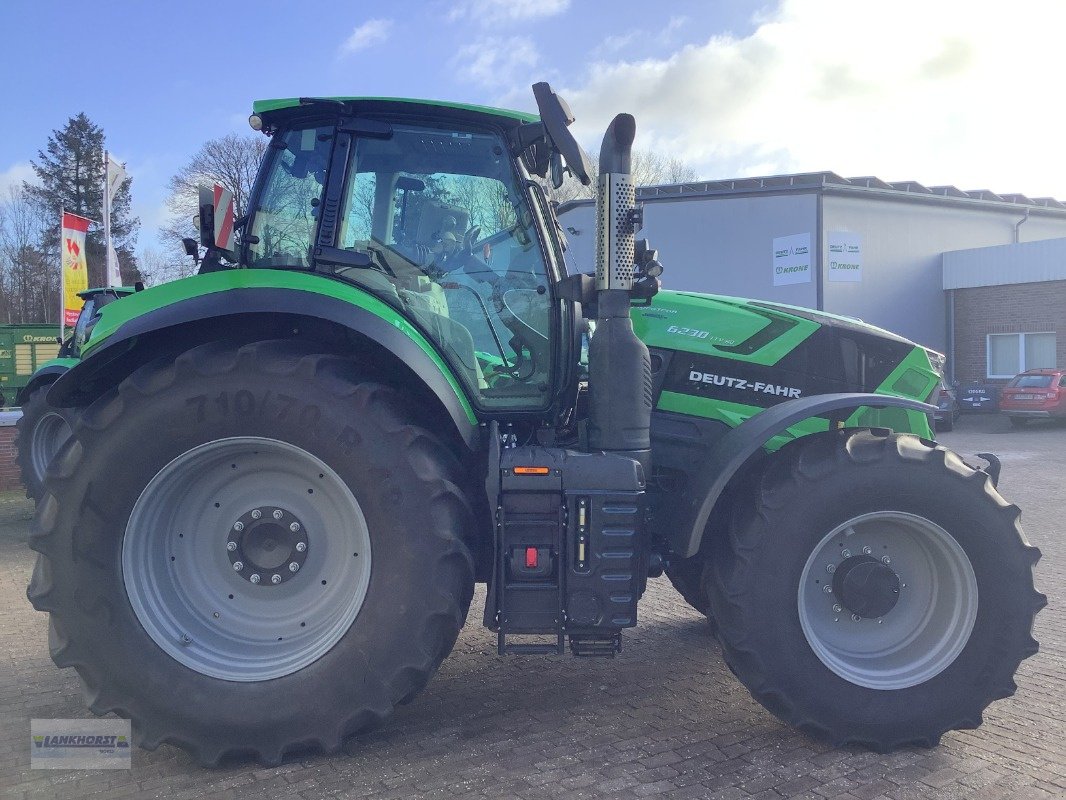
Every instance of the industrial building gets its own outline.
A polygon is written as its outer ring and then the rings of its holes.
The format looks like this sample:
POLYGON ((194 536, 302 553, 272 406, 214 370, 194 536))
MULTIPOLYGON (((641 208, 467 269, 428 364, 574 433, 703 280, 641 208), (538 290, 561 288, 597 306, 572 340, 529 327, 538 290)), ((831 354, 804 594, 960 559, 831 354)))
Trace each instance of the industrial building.
MULTIPOLYGON (((828 172, 644 187, 637 192, 644 209, 643 235, 659 250, 665 288, 758 298, 851 316, 893 331, 947 355, 949 375, 961 382, 1001 382, 1023 368, 1066 365, 1066 205, 1056 200, 905 182, 889 183, 873 177, 847 178, 828 172)), ((571 245, 571 263, 587 271, 595 261, 593 201, 577 199, 558 208, 571 245)))

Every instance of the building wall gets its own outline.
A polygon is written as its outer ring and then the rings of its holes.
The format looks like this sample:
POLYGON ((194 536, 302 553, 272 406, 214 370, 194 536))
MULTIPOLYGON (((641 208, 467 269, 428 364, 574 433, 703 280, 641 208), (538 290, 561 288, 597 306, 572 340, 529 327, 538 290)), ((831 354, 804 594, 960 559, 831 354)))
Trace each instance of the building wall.
MULTIPOLYGON (((854 316, 912 339, 918 343, 942 352, 947 352, 946 311, 942 279, 942 255, 944 251, 986 247, 1013 243, 1016 223, 1025 217, 1023 212, 978 204, 960 206, 933 201, 923 202, 874 193, 837 195, 826 193, 823 202, 823 253, 828 254, 825 240, 832 231, 858 232, 862 237, 863 265, 861 284, 828 281, 828 258, 823 256, 823 299, 825 311, 854 316)), ((1066 237, 1066 218, 1033 215, 1018 229, 1021 241, 1066 237)))
MULTIPOLYGON (((813 308, 817 307, 817 286, 814 277, 809 283, 773 286, 773 238, 810 232, 812 249, 817 246, 817 193, 804 194, 710 197, 692 197, 644 200, 644 227, 637 237, 646 238, 657 251, 665 268, 662 278, 664 288, 756 298, 813 308)), ((564 213, 560 220, 564 229, 573 228, 579 233, 567 232, 573 262, 579 271, 592 271, 595 266, 595 214, 591 205, 583 205, 564 213)))
POLYGON ((1006 382, 987 379, 987 361, 986 340, 987 334, 1055 331, 1058 366, 1066 366, 1066 280, 954 289, 955 326, 955 378, 962 383, 973 381, 996 383, 1006 382))

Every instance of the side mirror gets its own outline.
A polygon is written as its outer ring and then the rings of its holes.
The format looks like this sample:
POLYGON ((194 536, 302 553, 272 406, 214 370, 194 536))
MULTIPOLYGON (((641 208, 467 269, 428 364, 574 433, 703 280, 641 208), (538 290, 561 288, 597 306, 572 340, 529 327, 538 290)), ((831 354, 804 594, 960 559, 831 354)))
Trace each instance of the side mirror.
POLYGON ((593 168, 586 155, 568 128, 574 120, 574 116, 565 101, 556 94, 547 82, 538 82, 532 87, 545 133, 556 151, 562 155, 574 176, 584 185, 590 185, 593 168))
POLYGON ((199 246, 196 240, 190 237, 184 237, 182 241, 185 253, 194 259, 194 263, 198 264, 200 259, 199 254, 199 246))
POLYGON ((200 245, 209 249, 215 246, 214 198, 212 189, 201 185, 198 189, 198 205, 199 213, 197 217, 199 232, 200 245))
POLYGON ((425 183, 420 179, 408 176, 399 176, 396 180, 396 187, 398 190, 411 191, 418 191, 420 192, 425 190, 425 183))

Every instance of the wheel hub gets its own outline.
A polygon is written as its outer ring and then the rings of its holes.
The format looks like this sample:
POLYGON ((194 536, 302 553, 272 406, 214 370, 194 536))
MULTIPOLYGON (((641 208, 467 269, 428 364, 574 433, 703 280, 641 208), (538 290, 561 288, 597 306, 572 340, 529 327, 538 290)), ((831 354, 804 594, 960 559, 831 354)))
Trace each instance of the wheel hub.
POLYGON ((894 608, 899 600, 901 582, 899 576, 888 566, 870 555, 855 555, 846 559, 838 566, 833 574, 832 589, 834 595, 845 608, 862 618, 881 618, 894 608))
POLYGON ((243 514, 236 520, 227 534, 224 545, 234 571, 253 584, 264 586, 277 586, 294 577, 304 565, 307 557, 309 544, 305 526, 293 513, 284 508, 267 506, 251 509, 243 514))

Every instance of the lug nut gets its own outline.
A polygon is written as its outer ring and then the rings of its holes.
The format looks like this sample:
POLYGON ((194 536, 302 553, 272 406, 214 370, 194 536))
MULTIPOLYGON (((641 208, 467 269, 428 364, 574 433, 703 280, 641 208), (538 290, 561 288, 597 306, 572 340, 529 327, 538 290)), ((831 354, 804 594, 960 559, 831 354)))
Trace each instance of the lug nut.
POLYGON ((281 575, 276 573, 271 576, 271 580, 272 584, 279 584, 282 579, 281 575))
POLYGON ((881 562, 885 565, 890 565, 891 563, 890 557, 886 555, 881 558, 881 562))
POLYGON ((283 512, 279 509, 275 509, 272 513, 273 518, 276 520, 280 520, 283 516, 283 512))
POLYGON ((862 549, 862 553, 866 555, 870 555, 872 553, 872 549, 868 546, 864 546, 862 549))
POLYGON ((288 567, 290 571, 294 573, 300 569, 299 564, 294 561, 289 563, 288 567))
POLYGON ((296 551, 301 553, 306 551, 307 547, 306 542, 298 542, 295 547, 296 551))
POLYGON ((254 573, 249 576, 249 581, 254 584, 260 583, 261 579, 260 574, 254 573))
POLYGON ((851 549, 844 549, 841 554, 843 558, 850 558, 852 554, 850 550, 851 549))
POLYGON ((861 620, 860 614, 854 613, 851 616, 852 621, 853 621, 857 622, 861 620))
POLYGON ((237 561, 233 563, 233 569, 238 572, 242 570, 244 566, 242 561, 237 561))
POLYGON ((301 526, 298 522, 292 522, 289 527, 290 531, 294 532, 294 533, 299 531, 301 526))
POLYGON ((842 605, 838 604, 834 604, 833 609, 834 613, 840 613, 843 609, 842 605))
POLYGON ((244 527, 244 523, 238 520, 233 526, 233 530, 239 532, 243 531, 244 527))
POLYGON ((836 565, 835 565, 831 563, 826 565, 826 572, 830 574, 831 574, 835 573, 836 569, 836 565))
POLYGON ((829 594, 833 591, 831 586, 827 584, 823 588, 824 593, 829 594))
POLYGON ((261 518, 262 514, 262 512, 258 509, 256 509, 251 512, 251 516, 252 518, 257 520, 261 518))
POLYGON ((227 544, 227 549, 230 553, 237 549, 237 543, 234 541, 229 541, 227 544))

